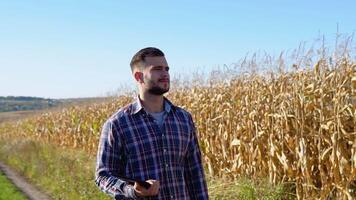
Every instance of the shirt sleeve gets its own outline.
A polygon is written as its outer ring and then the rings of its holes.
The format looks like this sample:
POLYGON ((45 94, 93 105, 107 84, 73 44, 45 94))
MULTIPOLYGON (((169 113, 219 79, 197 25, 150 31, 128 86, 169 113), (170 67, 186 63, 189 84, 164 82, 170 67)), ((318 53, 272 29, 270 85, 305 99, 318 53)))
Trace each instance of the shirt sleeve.
POLYGON ((188 153, 186 157, 185 164, 184 174, 190 198, 191 199, 201 200, 205 200, 209 199, 208 194, 207 186, 205 178, 204 171, 202 164, 201 157, 201 153, 198 142, 196 134, 196 131, 194 123, 190 116, 190 121, 192 129, 192 132, 190 140, 188 149, 188 153))
POLYGON ((127 198, 132 199, 137 199, 132 185, 129 184, 129 183, 118 178, 115 175, 123 173, 125 164, 124 165, 125 160, 122 146, 122 142, 120 139, 120 135, 117 127, 115 127, 113 122, 108 120, 103 126, 102 131, 99 142, 97 157, 95 177, 95 181, 96 185, 100 188, 100 190, 117 199, 127 198))

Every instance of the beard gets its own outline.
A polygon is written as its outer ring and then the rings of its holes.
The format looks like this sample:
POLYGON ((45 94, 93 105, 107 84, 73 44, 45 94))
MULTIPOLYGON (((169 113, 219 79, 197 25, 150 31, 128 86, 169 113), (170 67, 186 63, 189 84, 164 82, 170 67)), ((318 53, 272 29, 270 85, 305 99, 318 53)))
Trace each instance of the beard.
POLYGON ((150 94, 157 95, 162 95, 169 91, 169 85, 166 89, 164 88, 159 87, 157 83, 154 81, 150 79, 147 79, 146 77, 146 83, 149 83, 149 87, 148 91, 150 94))
POLYGON ((151 94, 156 95, 162 95, 169 91, 169 87, 168 89, 164 89, 157 86, 152 86, 154 87, 149 88, 148 92, 151 94))

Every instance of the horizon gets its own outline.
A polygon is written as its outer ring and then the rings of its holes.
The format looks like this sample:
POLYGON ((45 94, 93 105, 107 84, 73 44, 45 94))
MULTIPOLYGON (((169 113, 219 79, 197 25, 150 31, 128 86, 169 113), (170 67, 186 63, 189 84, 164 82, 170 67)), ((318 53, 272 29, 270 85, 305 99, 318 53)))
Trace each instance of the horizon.
POLYGON ((128 2, 107 1, 103 2, 71 1, 31 1, 19 1, 0 2, 0 18, 2 19, 0 35, 0 96, 19 96, 58 99, 103 97, 119 92, 120 88, 136 88, 130 70, 129 63, 132 57, 139 49, 149 46, 155 46, 161 49, 165 54, 171 69, 171 77, 181 75, 186 76, 198 71, 206 73, 220 66, 236 63, 247 55, 263 51, 273 56, 296 49, 302 43, 312 46, 323 35, 331 48, 337 34, 353 35, 356 30, 356 17, 353 13, 356 3, 352 1, 333 2, 329 1, 309 1, 288 2, 275 0, 267 2, 238 2, 229 0, 216 2, 197 1, 193 2, 184 1, 169 3, 164 1, 146 2, 137 0, 128 2))

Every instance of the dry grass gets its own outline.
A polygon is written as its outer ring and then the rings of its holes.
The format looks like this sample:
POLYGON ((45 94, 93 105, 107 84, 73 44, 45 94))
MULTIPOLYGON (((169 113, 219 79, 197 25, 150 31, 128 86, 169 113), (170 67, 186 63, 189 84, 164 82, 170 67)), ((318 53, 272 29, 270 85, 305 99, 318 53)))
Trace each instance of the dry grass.
POLYGON ((34 115, 39 113, 39 111, 34 111, 30 110, 32 111, 23 111, 5 112, 0 112, 0 124, 6 122, 16 121, 27 118, 34 115))

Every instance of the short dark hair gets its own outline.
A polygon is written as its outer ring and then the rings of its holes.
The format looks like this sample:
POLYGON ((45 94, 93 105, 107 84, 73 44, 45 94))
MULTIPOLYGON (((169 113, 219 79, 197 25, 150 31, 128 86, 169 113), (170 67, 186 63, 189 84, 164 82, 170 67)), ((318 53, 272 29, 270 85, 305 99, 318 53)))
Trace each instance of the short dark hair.
POLYGON ((145 61, 146 56, 147 57, 164 56, 164 54, 160 49, 153 47, 149 47, 142 49, 137 52, 133 57, 130 63, 131 68, 132 72, 136 66, 141 62, 145 61))

